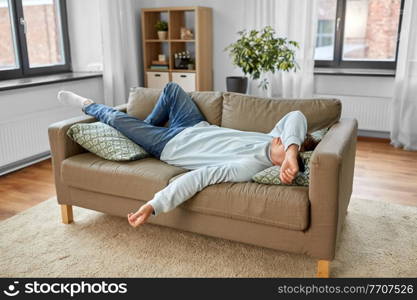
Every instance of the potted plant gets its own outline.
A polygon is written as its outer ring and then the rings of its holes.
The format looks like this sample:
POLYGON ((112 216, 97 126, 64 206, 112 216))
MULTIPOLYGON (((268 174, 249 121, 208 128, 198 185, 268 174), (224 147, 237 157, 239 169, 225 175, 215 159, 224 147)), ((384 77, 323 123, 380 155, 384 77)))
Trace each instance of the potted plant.
MULTIPOLYGON (((253 30, 249 31, 243 30, 239 32, 239 39, 224 49, 229 52, 233 64, 241 69, 245 75, 249 76, 253 80, 260 80, 258 87, 267 90, 270 84, 266 77, 260 78, 269 72, 274 73, 281 70, 284 71, 296 70, 297 66, 295 59, 295 51, 299 46, 297 42, 282 38, 276 37, 275 31, 271 26, 267 26, 260 30, 253 30)), ((227 77, 226 81, 227 85, 227 90, 233 92, 246 93, 248 77, 235 77, 227 77)))
POLYGON ((195 70, 195 61, 192 57, 189 61, 187 67, 188 65, 188 70, 195 70))
POLYGON ((161 40, 165 40, 167 39, 168 23, 164 21, 158 21, 155 25, 156 31, 157 29, 158 38, 161 40))

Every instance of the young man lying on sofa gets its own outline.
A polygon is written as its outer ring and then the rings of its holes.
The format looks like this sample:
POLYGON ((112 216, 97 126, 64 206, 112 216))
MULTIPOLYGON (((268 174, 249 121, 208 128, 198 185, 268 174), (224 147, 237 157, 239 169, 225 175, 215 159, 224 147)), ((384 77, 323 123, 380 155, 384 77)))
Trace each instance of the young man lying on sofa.
POLYGON ((207 122, 190 96, 175 83, 168 83, 161 94, 158 101, 150 115, 144 121, 104 105, 95 103, 91 100, 67 91, 60 91, 57 98, 63 103, 80 107, 87 114, 115 128, 157 158, 169 164, 191 170, 154 195, 153 199, 143 205, 134 213, 128 214, 128 222, 135 227, 145 223, 150 216, 170 211, 209 185, 224 182, 242 182, 251 180, 252 176, 258 172, 275 165, 280 167, 280 178, 283 183, 290 184, 295 178, 298 172, 304 169, 299 153, 300 149, 306 147, 310 148, 314 147, 312 140, 307 135, 307 122, 305 116, 299 111, 293 111, 284 116, 268 134, 242 131, 211 125, 207 122), (168 127, 163 127, 166 122, 170 122, 168 127))

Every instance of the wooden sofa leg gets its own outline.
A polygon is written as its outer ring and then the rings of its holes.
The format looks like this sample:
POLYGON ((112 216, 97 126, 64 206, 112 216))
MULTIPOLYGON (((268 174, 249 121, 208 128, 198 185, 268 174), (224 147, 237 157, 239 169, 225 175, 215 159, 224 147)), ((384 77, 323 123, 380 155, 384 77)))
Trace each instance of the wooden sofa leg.
POLYGON ((69 224, 73 222, 73 213, 72 206, 70 205, 60 205, 61 207, 61 213, 62 223, 67 224, 69 224))
POLYGON ((317 267, 317 277, 320 278, 329 278, 330 261, 326 260, 318 260, 317 267))

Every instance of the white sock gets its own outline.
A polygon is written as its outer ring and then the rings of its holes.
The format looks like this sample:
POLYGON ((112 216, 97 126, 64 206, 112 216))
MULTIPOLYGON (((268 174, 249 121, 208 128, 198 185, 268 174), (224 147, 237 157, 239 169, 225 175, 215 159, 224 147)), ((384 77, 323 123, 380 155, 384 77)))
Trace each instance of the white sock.
POLYGON ((58 100, 62 103, 65 104, 82 108, 84 105, 93 103, 95 102, 91 100, 83 97, 71 92, 67 91, 60 91, 57 96, 58 100))

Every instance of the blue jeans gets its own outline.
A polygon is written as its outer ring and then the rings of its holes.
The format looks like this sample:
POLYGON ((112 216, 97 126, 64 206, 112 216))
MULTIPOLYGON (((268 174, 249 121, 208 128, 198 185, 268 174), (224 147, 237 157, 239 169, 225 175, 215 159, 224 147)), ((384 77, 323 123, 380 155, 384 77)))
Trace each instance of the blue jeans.
POLYGON ((170 140, 187 127, 191 127, 202 121, 206 120, 192 99, 179 85, 171 82, 166 85, 150 115, 144 121, 122 112, 118 111, 111 107, 95 103, 85 106, 83 109, 85 113, 96 118, 98 120, 111 126, 142 147, 149 153, 159 159, 163 149, 170 140), (169 127, 162 127, 168 121, 169 121, 169 127))

